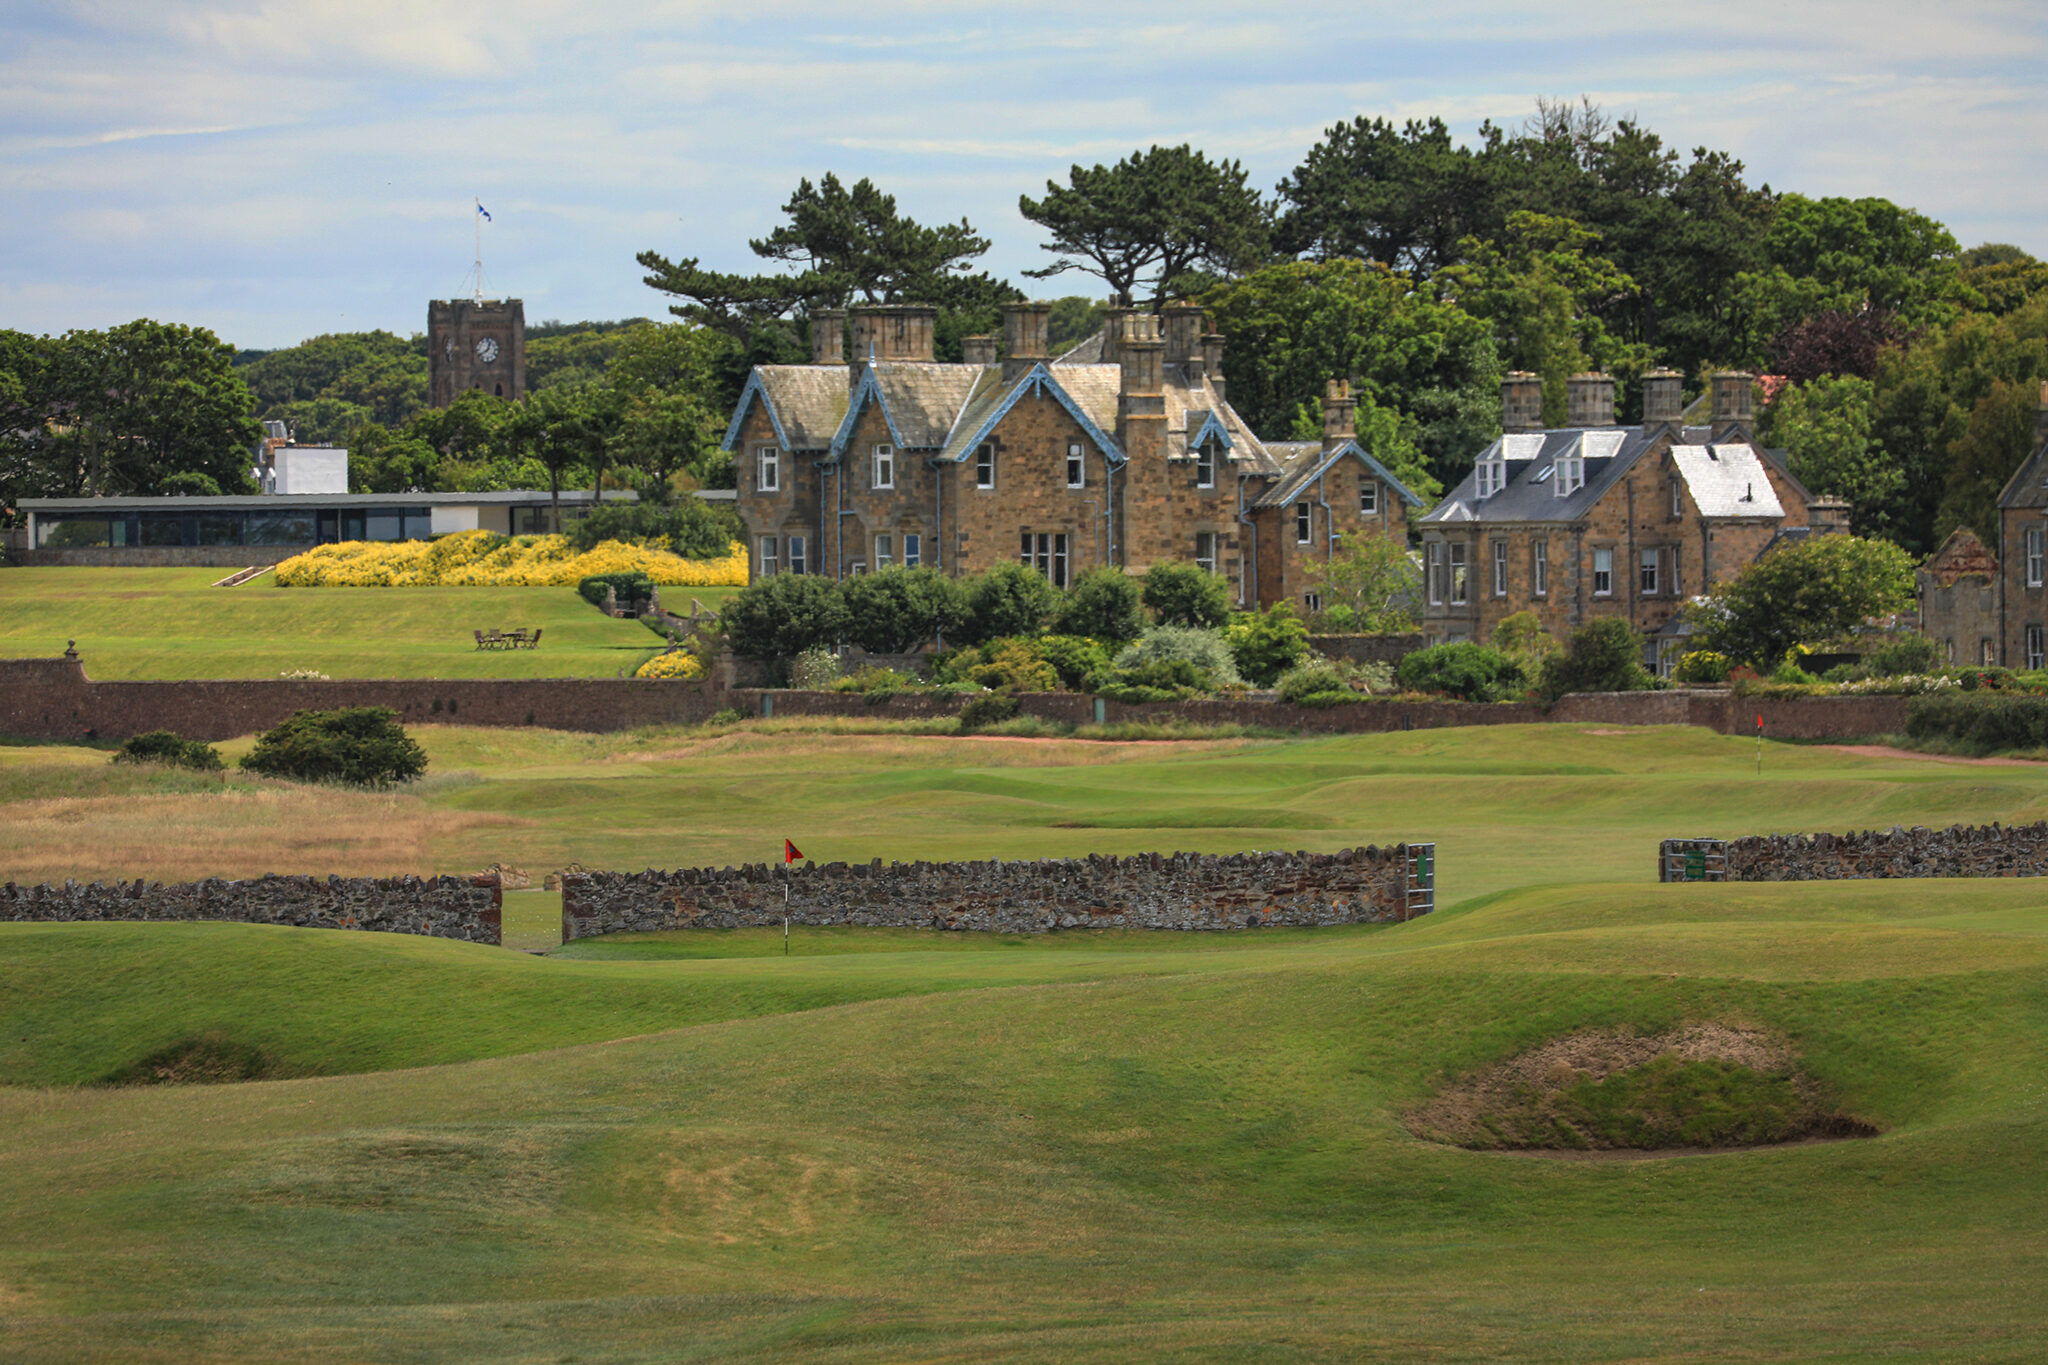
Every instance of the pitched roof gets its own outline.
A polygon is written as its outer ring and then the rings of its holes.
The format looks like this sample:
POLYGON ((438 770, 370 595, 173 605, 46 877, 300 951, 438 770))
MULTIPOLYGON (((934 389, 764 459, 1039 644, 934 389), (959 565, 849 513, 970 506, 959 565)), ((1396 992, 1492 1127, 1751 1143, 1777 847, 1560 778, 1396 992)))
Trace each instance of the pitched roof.
POLYGON ((1028 394, 1048 398, 1064 407, 1108 459, 1121 466, 1127 457, 1109 433, 1115 428, 1116 392, 1112 385, 1105 405, 1099 378, 1090 371, 1116 370, 1116 366, 1061 367, 1057 374, 1040 363, 1007 388, 994 382, 977 391, 955 421, 936 459, 958 463, 968 457, 1011 409, 1028 394), (1107 415, 1106 425, 1098 416, 1107 415))
POLYGON ((1295 500, 1303 489, 1343 458, 1356 458, 1365 464, 1380 481, 1388 485, 1403 502, 1411 506, 1420 506, 1422 500, 1353 439, 1326 454, 1320 442, 1276 442, 1267 444, 1266 451, 1280 463, 1280 472, 1277 482, 1254 500, 1254 507, 1282 506, 1295 500))
POLYGON ((732 451, 738 440, 740 426, 754 401, 764 402, 777 437, 791 450, 827 449, 849 405, 846 367, 803 365, 759 365, 753 369, 736 408, 721 448, 732 451))
POLYGON ((1575 521, 1588 512, 1653 442, 1640 427, 1595 427, 1506 434, 1491 444, 1476 463, 1504 463, 1504 486, 1487 498, 1479 498, 1477 467, 1421 521, 1439 524, 1473 522, 1511 523, 1575 521), (1583 486, 1561 497, 1553 477, 1557 459, 1571 457, 1582 459, 1583 486))
POLYGON ((1922 571, 1928 573, 1943 587, 1952 587, 1960 577, 1976 575, 1994 582, 2000 572, 1997 558, 1979 537, 1966 528, 1959 527, 1949 535, 1922 567, 1922 571))
POLYGON ((1724 445, 1673 445, 1670 453, 1696 506, 1703 516, 1739 518, 1747 517, 1782 518, 1785 513, 1756 448, 1748 444, 1724 445))

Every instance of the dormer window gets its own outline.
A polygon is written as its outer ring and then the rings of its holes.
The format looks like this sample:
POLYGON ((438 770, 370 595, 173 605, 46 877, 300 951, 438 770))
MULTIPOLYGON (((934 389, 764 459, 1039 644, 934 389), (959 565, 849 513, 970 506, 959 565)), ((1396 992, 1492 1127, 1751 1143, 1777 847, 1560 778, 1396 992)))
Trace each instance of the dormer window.
POLYGON ((1196 487, 1204 489, 1213 488, 1215 484, 1215 456, 1213 444, 1206 442, 1196 448, 1196 487))
POLYGON ((1584 486, 1584 476, 1583 457, 1578 455, 1561 456, 1555 461, 1556 479, 1556 497, 1567 497, 1584 486))
POLYGON ((1505 460, 1480 462, 1476 467, 1476 496, 1481 499, 1489 498, 1504 488, 1506 464, 1505 460))

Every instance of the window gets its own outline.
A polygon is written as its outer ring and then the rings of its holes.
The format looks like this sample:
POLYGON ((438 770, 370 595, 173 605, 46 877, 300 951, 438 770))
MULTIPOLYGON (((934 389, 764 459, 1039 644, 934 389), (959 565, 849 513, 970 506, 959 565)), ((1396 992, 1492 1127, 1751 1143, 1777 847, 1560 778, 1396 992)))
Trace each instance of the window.
POLYGON ((1379 486, 1376 481, 1368 478, 1361 481, 1360 489, 1359 508, 1361 516, 1377 516, 1379 511, 1379 486))
POLYGON ((993 443, 983 443, 977 450, 975 468, 975 486, 981 489, 993 489, 995 485, 996 456, 993 443))
POLYGON ((886 533, 875 535, 873 542, 873 557, 875 570, 879 571, 890 566, 893 561, 893 535, 886 533))
POLYGON ((1500 461, 1482 461, 1475 466, 1476 484, 1476 496, 1482 499, 1490 497, 1502 490, 1505 482, 1505 460, 1500 461))
POLYGON ((1297 542, 1304 545, 1311 543, 1312 535, 1312 519, 1311 504, 1302 500, 1295 505, 1295 515, 1297 542))
POLYGON ((1657 595, 1659 590, 1659 551, 1654 549, 1640 551, 1640 592, 1647 597, 1657 595))
POLYGON ((2048 539, 2048 535, 2041 527, 2025 531, 2025 557, 2026 587, 2041 587, 2044 581, 2044 539, 2048 539))
POLYGON ((1995 665, 1995 650, 1994 641, 1989 638, 1985 638, 1980 641, 1980 666, 1991 667, 1995 665))
POLYGON ((758 540, 758 576, 763 578, 773 576, 777 571, 777 539, 772 536, 761 536, 758 540))
POLYGON ((1465 604, 1468 599, 1468 590, 1466 554, 1467 548, 1463 543, 1452 543, 1447 546, 1450 580, 1450 602, 1455 605, 1465 604))
POLYGON ((861 576, 867 572, 867 566, 865 560, 856 560, 851 562, 848 569, 850 576, 861 576))
POLYGON ((1532 591, 1536 597, 1547 597, 1548 579, 1547 540, 1539 539, 1532 542, 1532 591))
POLYGON ((1068 488, 1080 488, 1085 486, 1085 468, 1082 446, 1078 443, 1068 443, 1066 459, 1066 478, 1068 488))
POLYGON ((1021 533, 1021 562, 1028 567, 1034 567, 1055 586, 1063 589, 1068 586, 1069 561, 1069 536, 1061 533, 1034 533, 1028 530, 1021 533))
POLYGON ((779 449, 774 446, 762 446, 757 448, 757 492, 779 492, 779 449))
POLYGON ((1579 490, 1584 484, 1583 456, 1573 455, 1559 457, 1555 462, 1556 475, 1555 496, 1565 497, 1579 490))
POLYGON ((2048 660, 2048 656, 2044 656, 2044 631, 2042 625, 2030 625, 2025 628, 2025 645, 2026 667, 2030 669, 2041 669, 2048 660))
POLYGON ((1675 478, 1670 481, 1671 504, 1670 517, 1674 520, 1682 519, 1684 513, 1684 499, 1683 484, 1681 480, 1675 478))
POLYGON ((1304 594, 1304 602, 1307 612, 1311 614, 1321 612, 1319 593, 1309 592, 1304 594))
POLYGON ((806 538, 801 535, 792 535, 787 538, 788 560, 788 570, 794 574, 803 574, 808 572, 806 553, 806 538))
POLYGON ((1196 487, 1204 489, 1213 488, 1215 484, 1215 457, 1213 444, 1205 443, 1198 447, 1196 454, 1196 487))
POLYGON ((894 489, 894 450, 892 445, 883 444, 873 447, 872 488, 877 489, 894 489))
POLYGON ((1508 589, 1508 542, 1502 538, 1491 541, 1492 571, 1492 594, 1496 597, 1506 597, 1508 589))
POLYGON ((918 568, 921 563, 921 535, 914 533, 906 533, 903 538, 903 565, 907 568, 918 568))
POLYGON ((1439 542, 1431 542, 1426 546, 1427 552, 1426 583, 1428 600, 1431 605, 1441 605, 1443 600, 1442 589, 1442 556, 1443 544, 1439 542))
POLYGON ((1197 566, 1213 574, 1216 570, 1216 535, 1212 532, 1198 532, 1195 537, 1194 561, 1197 566))
POLYGON ((1613 551, 1610 547, 1593 550, 1593 590, 1595 596, 1611 596, 1613 591, 1613 551))

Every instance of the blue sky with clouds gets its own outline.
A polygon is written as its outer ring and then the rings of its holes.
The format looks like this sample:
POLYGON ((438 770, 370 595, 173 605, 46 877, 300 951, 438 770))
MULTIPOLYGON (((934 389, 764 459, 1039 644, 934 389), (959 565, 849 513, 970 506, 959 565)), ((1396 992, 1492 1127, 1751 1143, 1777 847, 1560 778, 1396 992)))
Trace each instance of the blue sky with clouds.
MULTIPOLYGON (((1146 144, 1190 141, 1213 156, 1241 159, 1262 188, 1277 184, 1328 124, 1357 115, 1443 117, 1468 138, 1481 121, 1519 122, 1541 97, 1590 97, 1611 113, 1636 116, 1675 146, 1727 149, 1778 190, 1892 198, 1945 221, 1963 244, 2008 240, 2048 258, 2048 6, 2035 3, 1576 4, 1560 17, 1540 6, 1458 3, 1261 8, 1240 3, 820 4, 485 0, 6 1, 0 22, 0 326, 50 333, 147 317, 206 325, 237 346, 278 347, 327 330, 423 330, 427 299, 460 294, 472 259, 472 196, 492 211, 483 249, 492 291, 524 297, 529 320, 659 316, 667 300, 644 286, 633 256, 648 247, 720 268, 752 269, 744 241, 769 230, 799 176, 871 176, 920 220, 968 220, 996 244, 986 263, 1009 277, 1045 259, 1015 202, 1076 161, 1110 161, 1146 144)), ((1072 275, 1037 288, 1072 293, 1072 275)))

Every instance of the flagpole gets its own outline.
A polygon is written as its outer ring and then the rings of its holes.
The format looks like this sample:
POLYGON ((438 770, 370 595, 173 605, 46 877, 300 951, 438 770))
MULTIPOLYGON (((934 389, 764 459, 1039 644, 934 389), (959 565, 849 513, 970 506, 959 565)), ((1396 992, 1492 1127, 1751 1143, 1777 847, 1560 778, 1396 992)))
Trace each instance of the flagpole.
POLYGON ((479 305, 482 301, 481 238, 482 213, 479 195, 473 198, 474 209, 473 220, 475 243, 475 256, 473 264, 475 274, 473 300, 479 305))

